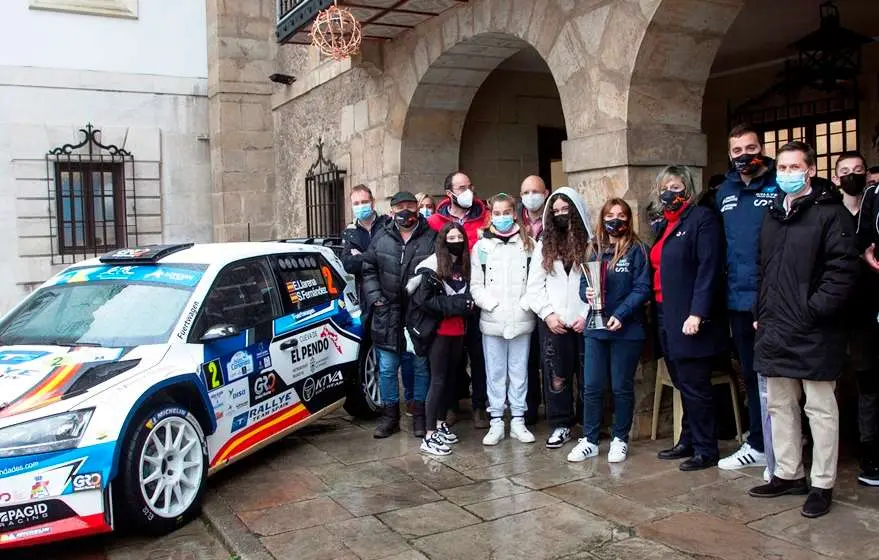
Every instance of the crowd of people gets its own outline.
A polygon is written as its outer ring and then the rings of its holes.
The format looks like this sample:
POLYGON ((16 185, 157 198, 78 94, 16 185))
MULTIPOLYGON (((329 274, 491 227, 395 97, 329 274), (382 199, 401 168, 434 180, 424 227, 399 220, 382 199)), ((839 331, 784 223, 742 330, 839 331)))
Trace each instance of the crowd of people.
POLYGON ((565 448, 579 423, 583 434, 567 453, 567 461, 579 462, 598 456, 608 384, 614 405, 607 462, 623 462, 627 458, 634 411, 634 378, 647 346, 658 346, 683 404, 682 432, 672 447, 658 453, 659 460, 680 460, 680 470, 764 468, 765 483, 750 490, 752 497, 770 498, 788 494, 808 494, 801 513, 814 518, 829 512, 837 468, 839 429, 836 382, 845 369, 857 378, 862 484, 879 487, 879 363, 879 261, 874 254, 879 237, 879 168, 867 168, 864 156, 854 152, 839 155, 830 182, 817 176, 815 151, 803 142, 792 142, 778 149, 775 160, 764 155, 758 131, 742 125, 729 132, 730 172, 712 180, 700 195, 691 169, 670 165, 657 174, 649 216, 652 246, 637 235, 632 207, 622 198, 610 198, 591 216, 579 192, 564 186, 550 193, 541 177, 526 177, 517 196, 501 192, 483 203, 465 172, 452 172, 444 181, 445 197, 437 203, 430 195, 400 192, 391 197, 389 214, 379 215, 371 190, 360 184, 350 192, 354 222, 343 232, 343 264, 358 280, 366 328, 377 355, 382 405, 374 436, 385 439, 401 428, 400 372, 406 410, 423 454, 448 456, 459 439, 452 429, 460 413, 458 402, 470 393, 474 429, 487 430, 481 443, 492 447, 507 437, 531 445, 539 406, 544 402, 549 431, 546 448, 565 448), (748 412, 747 440, 729 457, 720 458, 712 377, 719 357, 734 356, 746 389, 748 412), (803 408, 811 436, 812 457, 809 481, 803 469, 803 408))

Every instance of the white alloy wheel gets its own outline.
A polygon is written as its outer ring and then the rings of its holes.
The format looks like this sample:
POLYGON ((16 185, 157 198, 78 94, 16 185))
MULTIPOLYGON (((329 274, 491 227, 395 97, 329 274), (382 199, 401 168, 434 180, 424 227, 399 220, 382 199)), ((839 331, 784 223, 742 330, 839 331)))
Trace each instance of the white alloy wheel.
POLYGON ((205 464, 199 433, 185 417, 169 416, 156 423, 148 434, 141 450, 138 470, 141 492, 148 507, 157 515, 164 518, 174 518, 184 513, 196 500, 202 483, 205 464))
POLYGON ((362 377, 363 393, 375 408, 380 407, 382 403, 380 394, 379 373, 377 362, 377 351, 373 345, 368 352, 365 358, 362 377))

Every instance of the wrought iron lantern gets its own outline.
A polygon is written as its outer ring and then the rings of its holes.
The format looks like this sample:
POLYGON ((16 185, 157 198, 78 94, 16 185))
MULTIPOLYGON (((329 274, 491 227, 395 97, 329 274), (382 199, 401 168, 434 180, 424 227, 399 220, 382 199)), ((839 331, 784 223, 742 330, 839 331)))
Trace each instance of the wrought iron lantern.
POLYGON ((312 43, 317 48, 325 55, 330 57, 334 60, 339 61, 358 53, 362 38, 361 25, 349 9, 339 8, 336 0, 328 9, 320 11, 313 22, 311 31, 312 43))
POLYGON ((827 91, 851 85, 856 81, 861 69, 861 50, 864 45, 870 43, 873 39, 850 30, 841 26, 840 21, 839 9, 833 1, 828 1, 820 5, 820 28, 794 43, 791 47, 797 50, 798 54, 795 71, 802 82, 822 90, 827 91))

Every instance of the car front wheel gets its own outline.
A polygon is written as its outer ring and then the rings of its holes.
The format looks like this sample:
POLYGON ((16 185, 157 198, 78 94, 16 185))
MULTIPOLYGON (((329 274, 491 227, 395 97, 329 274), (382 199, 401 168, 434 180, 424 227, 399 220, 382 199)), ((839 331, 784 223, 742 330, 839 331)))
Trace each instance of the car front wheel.
POLYGON ((359 358, 357 371, 351 371, 348 386, 348 394, 345 404, 345 410, 353 416, 367 419, 376 417, 382 404, 379 386, 379 375, 377 353, 374 346, 369 344, 364 346, 365 350, 359 358))
POLYGON ((119 503, 123 517, 138 531, 155 535, 165 534, 185 524, 198 514, 208 471, 208 462, 204 433, 195 417, 183 407, 177 404, 170 403, 156 406, 139 415, 137 421, 124 446, 120 471, 121 494, 119 503))

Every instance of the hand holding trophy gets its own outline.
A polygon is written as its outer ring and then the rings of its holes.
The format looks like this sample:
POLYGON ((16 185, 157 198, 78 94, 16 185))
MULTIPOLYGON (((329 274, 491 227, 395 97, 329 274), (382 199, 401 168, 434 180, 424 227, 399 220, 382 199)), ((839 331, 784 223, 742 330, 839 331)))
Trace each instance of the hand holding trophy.
POLYGON ((594 295, 590 304, 591 308, 587 320, 585 329, 590 330, 600 330, 607 329, 607 317, 605 317, 603 306, 603 263, 600 261, 592 261, 580 266, 582 272, 586 280, 588 286, 592 291, 594 295))

